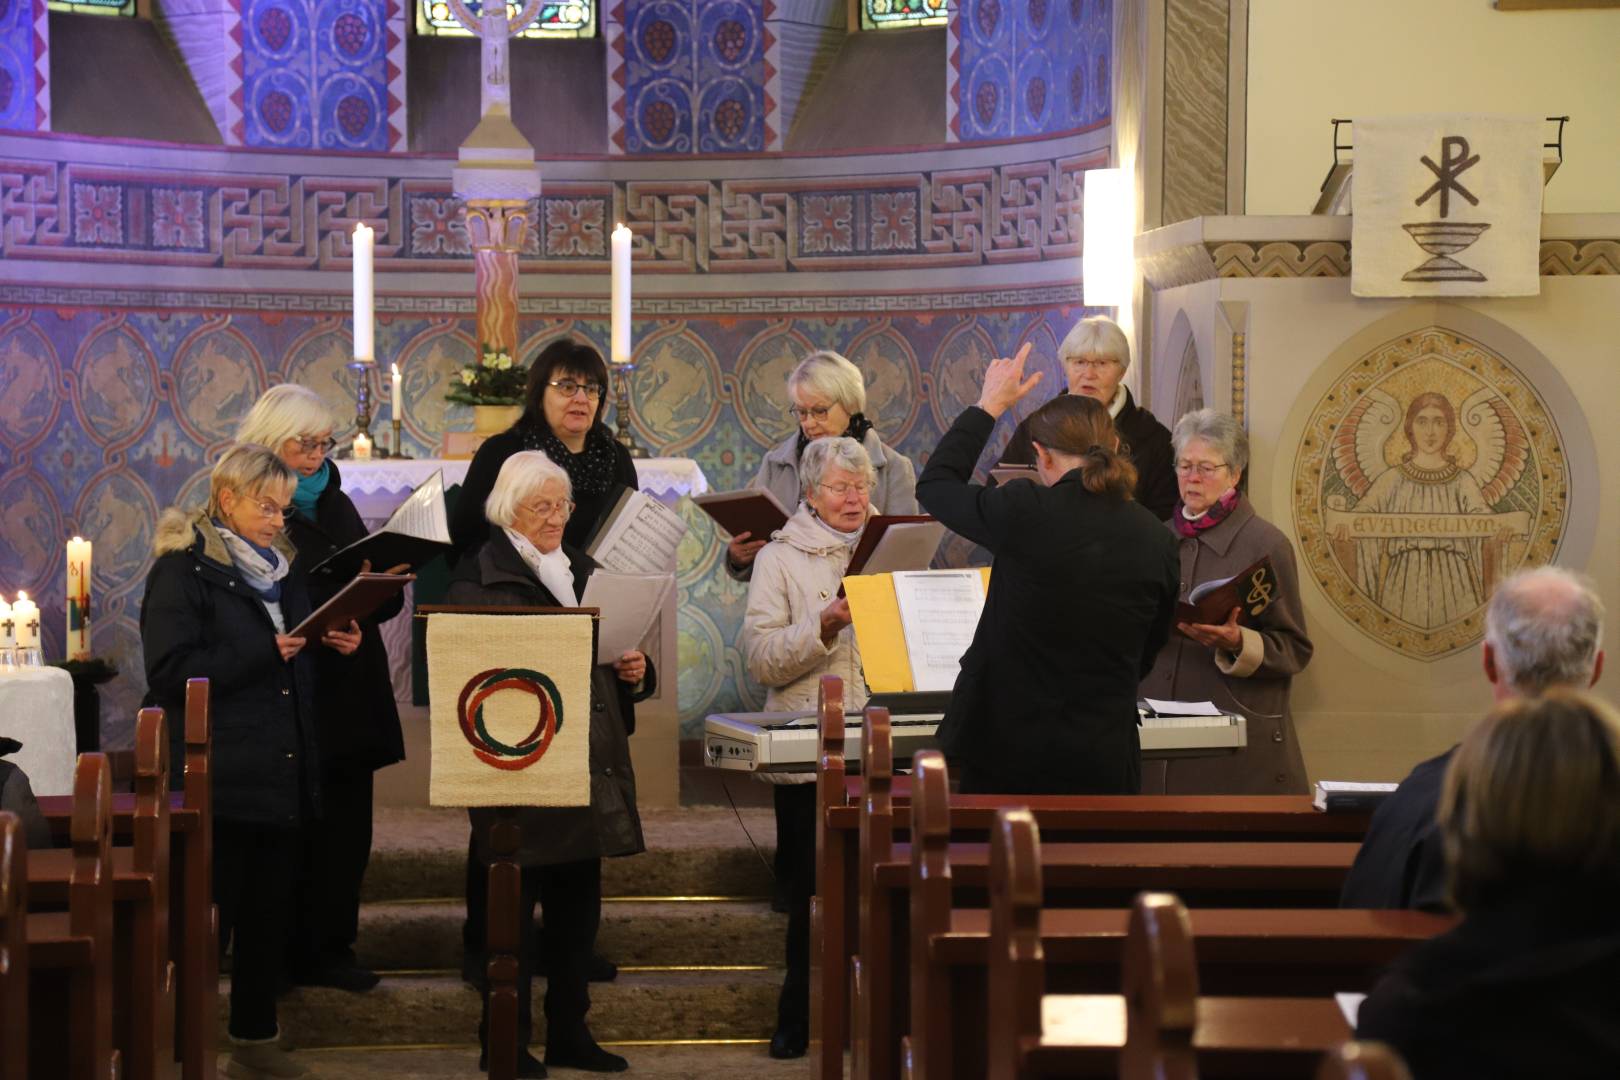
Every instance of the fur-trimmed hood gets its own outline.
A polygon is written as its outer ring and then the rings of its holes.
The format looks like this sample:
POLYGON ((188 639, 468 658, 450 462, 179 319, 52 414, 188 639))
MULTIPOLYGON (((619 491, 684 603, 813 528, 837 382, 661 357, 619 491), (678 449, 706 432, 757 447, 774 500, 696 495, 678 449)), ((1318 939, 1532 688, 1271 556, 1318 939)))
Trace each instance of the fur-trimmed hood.
MULTIPOLYGON (((154 534, 153 553, 159 557, 173 553, 190 551, 201 541, 200 555, 221 566, 229 567, 233 565, 228 548, 206 509, 188 512, 177 507, 172 507, 165 510, 160 517, 154 534)), ((277 535, 272 545, 291 564, 296 555, 296 549, 284 532, 277 535)))

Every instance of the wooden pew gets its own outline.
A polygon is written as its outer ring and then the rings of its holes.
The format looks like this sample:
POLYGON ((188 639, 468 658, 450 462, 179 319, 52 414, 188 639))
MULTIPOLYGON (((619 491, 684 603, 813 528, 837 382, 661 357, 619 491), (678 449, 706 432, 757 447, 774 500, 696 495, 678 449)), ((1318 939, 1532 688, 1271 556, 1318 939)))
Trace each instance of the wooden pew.
MULTIPOLYGON (((175 971, 169 947, 170 920, 171 840, 167 725, 161 708, 147 708, 136 717, 132 845, 113 847, 112 860, 114 891, 115 1005, 114 1041, 129 1080, 164 1080, 173 1075, 175 1008, 175 971)), ((29 865, 29 892, 37 907, 67 904, 73 872, 72 853, 62 848, 34 853, 29 865)))
MULTIPOLYGON (((982 1076, 985 1067, 983 1029, 975 1022, 988 1008, 989 912, 981 908, 953 908, 947 771, 942 755, 930 751, 914 759, 913 806, 917 827, 912 835, 910 888, 909 1036, 901 1042, 902 1072, 913 1080, 982 1076)), ((1198 952, 1200 983, 1207 992, 1229 995, 1309 995, 1368 990, 1382 968, 1415 943, 1455 926, 1455 918, 1403 911, 1192 909, 1190 917, 1198 952)), ((1098 993, 1118 987, 1130 912, 1122 909, 1075 909, 1044 907, 1039 925, 1049 987, 1064 993, 1098 993)))
POLYGON ((0 1080, 28 1080, 29 1011, 29 971, 26 935, 27 903, 26 865, 28 856, 26 836, 20 819, 13 813, 0 811, 0 1080))
POLYGON ((1324 1057, 1315 1080, 1411 1080, 1411 1074, 1399 1056, 1384 1044, 1373 1042, 1350 1042, 1330 1052, 1324 1057))
POLYGON ((71 841, 72 868, 67 912, 30 912, 27 918, 27 943, 30 971, 30 1059, 35 1075, 72 1080, 106 1080, 117 1077, 121 1062, 112 1044, 113 934, 113 879, 111 863, 111 786, 109 765, 104 754, 80 754, 75 771, 71 841))

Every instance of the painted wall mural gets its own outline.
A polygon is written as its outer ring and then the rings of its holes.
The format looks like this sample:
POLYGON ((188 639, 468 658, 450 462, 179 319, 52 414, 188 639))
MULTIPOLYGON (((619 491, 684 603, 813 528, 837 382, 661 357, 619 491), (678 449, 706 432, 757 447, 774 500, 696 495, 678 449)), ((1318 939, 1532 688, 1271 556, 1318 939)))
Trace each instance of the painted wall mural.
MULTIPOLYGON (((47 610, 61 611, 65 554, 56 539, 80 532, 95 539, 96 646, 124 671, 106 696, 105 716, 131 716, 141 691, 138 618, 154 523, 163 507, 202 501, 208 468, 253 400, 277 381, 298 381, 328 396, 340 415, 352 400, 347 320, 319 313, 226 315, 212 312, 113 310, 51 306, 0 309, 0 498, 0 594, 27 588, 47 610)), ((746 484, 766 451, 786 434, 784 376, 799 357, 817 348, 840 349, 866 372, 871 412, 884 438, 921 464, 955 416, 975 399, 984 364, 1030 340, 1052 386, 1060 383, 1056 345, 1083 308, 1024 308, 878 316, 671 318, 637 323, 638 361, 631 389, 640 438, 660 452, 693 456, 718 491, 746 484)), ((763 704, 763 692, 748 681, 736 642, 744 607, 745 589, 719 570, 724 545, 707 517, 684 501, 680 508, 692 527, 678 555, 680 708, 688 736, 708 711, 763 704)), ((377 327, 379 355, 397 357, 404 376, 406 446, 419 457, 433 452, 446 430, 470 429, 470 412, 442 400, 455 369, 474 358, 471 318, 385 315, 377 327)), ((519 326, 524 357, 563 333, 578 335, 606 349, 606 319, 525 318, 519 326)), ((973 556, 972 546, 953 538, 942 551, 944 562, 961 566, 973 556)), ((45 622, 47 652, 61 650, 61 619, 45 622)), ((998 452, 1017 418, 1005 417, 991 449, 998 452)))
POLYGON ((1300 443, 1294 470, 1295 523, 1306 564, 1337 609, 1362 633, 1400 654, 1425 662, 1454 654, 1481 639, 1484 605, 1495 583, 1521 566, 1552 562, 1564 535, 1569 484, 1564 444, 1550 410, 1524 375, 1498 351, 1453 329, 1433 326, 1386 341, 1352 363, 1318 403, 1300 443))
POLYGON ((1071 131, 1107 121, 1111 113, 1111 68, 1112 0, 965 0, 952 8, 947 39, 948 130, 950 140, 966 142, 1034 136, 1071 131))
POLYGON ((47 50, 49 36, 46 0, 6 0, 0 3, 0 128, 41 132, 49 129, 49 68, 47 50))

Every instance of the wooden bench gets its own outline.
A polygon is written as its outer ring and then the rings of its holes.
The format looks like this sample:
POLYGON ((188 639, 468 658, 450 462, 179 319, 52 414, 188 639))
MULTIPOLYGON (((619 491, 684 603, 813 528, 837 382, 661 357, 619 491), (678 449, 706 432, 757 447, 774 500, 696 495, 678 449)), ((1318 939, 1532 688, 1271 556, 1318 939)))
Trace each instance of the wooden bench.
POLYGON ((69 1080, 116 1080, 121 1065, 112 1043, 113 971, 113 878, 111 862, 111 770, 104 754, 80 754, 75 770, 71 831, 71 870, 67 912, 30 912, 27 916, 27 945, 30 974, 30 1023, 29 1054, 34 1075, 69 1080))
POLYGON ((1373 1042, 1350 1042, 1325 1055, 1315 1080, 1411 1080, 1411 1074, 1401 1059, 1389 1047, 1373 1042))
MULTIPOLYGON (((175 1054, 180 1061, 184 1080, 214 1080, 216 1070, 215 1051, 218 998, 218 916, 212 901, 211 718, 208 680, 199 678, 187 681, 182 790, 169 793, 170 850, 170 901, 169 950, 175 966, 175 1054)), ((135 834, 133 793, 113 797, 113 832, 119 842, 132 844, 135 834)), ((72 805, 71 797, 45 797, 38 800, 56 837, 65 838, 72 805)))
MULTIPOLYGON (((136 720, 133 808, 131 817, 132 845, 114 847, 111 858, 114 899, 114 1045, 119 1051, 126 1076, 132 1080, 165 1080, 174 1074, 175 968, 170 951, 170 844, 171 838, 167 726, 161 708, 142 709, 136 720)), ((30 897, 37 908, 66 905, 69 898, 73 869, 72 853, 64 848, 32 853, 28 871, 30 897)))
POLYGON ((29 1011, 29 973, 26 930, 27 908, 27 842, 21 820, 13 813, 0 811, 0 1049, 0 1080, 28 1080, 29 1011))

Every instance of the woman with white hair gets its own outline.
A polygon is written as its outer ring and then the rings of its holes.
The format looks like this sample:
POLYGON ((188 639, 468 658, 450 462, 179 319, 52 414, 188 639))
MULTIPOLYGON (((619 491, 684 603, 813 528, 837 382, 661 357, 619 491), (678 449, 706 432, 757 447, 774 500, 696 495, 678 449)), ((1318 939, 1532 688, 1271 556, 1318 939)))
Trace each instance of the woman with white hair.
MULTIPOLYGON (((648 657, 634 650, 593 669, 589 717, 590 803, 588 808, 523 808, 516 815, 523 837, 516 857, 522 869, 519 913, 522 929, 518 958, 518 1016, 520 1048, 529 1046, 536 901, 544 911, 543 953, 549 970, 544 1006, 547 1028, 544 1065, 521 1049, 518 1077, 544 1076, 546 1064, 603 1072, 624 1071, 628 1062, 598 1046, 587 1026, 588 974, 601 914, 601 858, 635 854, 645 850, 628 739, 635 727, 634 704, 655 692, 655 673, 648 657)), ((541 451, 519 451, 505 458, 485 504, 489 539, 456 566, 445 600, 455 605, 576 607, 595 564, 587 555, 563 543, 564 533, 574 509, 570 474, 541 451)), ((469 886, 483 886, 491 858, 486 846, 495 811, 472 810, 474 848, 484 881, 470 880, 469 886)), ((469 890, 469 921, 481 923, 488 902, 480 904, 481 888, 469 890)), ((484 985, 485 1021, 480 1028, 481 1042, 487 1031, 488 987, 484 985)))
MULTIPOLYGON (((1107 317, 1095 316, 1083 319, 1072 328, 1058 348, 1067 381, 1066 394, 1087 396, 1105 405, 1137 474, 1135 499, 1162 521, 1168 518, 1177 498, 1169 431, 1149 411, 1138 406, 1122 381, 1131 364, 1130 344, 1120 327, 1107 317)), ((1002 457, 1002 465, 1035 465, 1027 418, 1015 430, 1002 457)))
MULTIPOLYGON (((813 440, 828 437, 846 437, 857 441, 866 452, 873 474, 869 502, 879 515, 917 514, 914 467, 908 458, 883 443, 865 413, 867 404, 864 378, 858 367, 836 352, 825 350, 813 353, 800 362, 788 376, 789 415, 796 419, 799 429, 766 454, 750 486, 768 491, 790 510, 800 502, 804 488, 800 476, 800 460, 813 440)), ((743 533, 731 539, 726 563, 729 574, 740 580, 747 580, 755 557, 770 538, 743 533)))
POLYGON ((1293 549, 1284 533, 1258 515, 1238 487, 1248 460, 1248 439, 1241 426, 1230 416, 1204 408, 1181 417, 1174 432, 1175 468, 1181 497, 1168 525, 1178 544, 1182 601, 1198 585, 1230 578, 1267 556, 1278 578, 1273 602, 1259 615, 1240 623, 1237 607, 1220 624, 1179 624, 1140 687, 1141 696, 1166 700, 1215 702, 1221 709, 1247 717, 1247 745, 1238 751, 1203 757, 1184 756, 1144 763, 1144 792, 1179 794, 1295 794, 1307 791, 1306 775, 1289 708, 1291 679, 1308 664, 1314 648, 1307 634, 1293 549))
MULTIPOLYGON (((834 673, 843 679, 846 709, 859 710, 868 697, 847 598, 838 596, 844 573, 870 513, 877 474, 862 443, 849 436, 810 441, 798 465, 803 501, 786 525, 765 545, 754 564, 740 641, 750 675, 767 688, 767 711, 815 710, 820 676, 834 673)), ((809 1004, 809 902, 814 891, 815 805, 814 772, 761 774, 774 784, 779 852, 776 869, 788 906, 786 975, 779 1000, 778 1026, 770 1047, 771 1057, 790 1058, 804 1055, 808 1044, 809 1004)))
MULTIPOLYGON (((359 645, 349 656, 322 649, 315 653, 315 675, 319 691, 319 765, 325 798, 322 828, 306 830, 296 925, 290 949, 290 974, 296 983, 363 992, 375 986, 379 976, 357 963, 354 948, 358 934, 360 894, 372 844, 374 771, 405 759, 405 748, 380 626, 403 610, 403 596, 394 598, 351 628, 359 645)), ((356 507, 343 491, 340 471, 329 455, 333 447, 334 415, 323 398, 313 390, 296 384, 281 384, 268 389, 253 406, 237 431, 239 441, 268 446, 297 476, 285 532, 299 553, 294 571, 304 574, 335 552, 366 536, 368 531, 356 507)), ((318 607, 348 583, 323 577, 308 581, 312 604, 318 607)))

